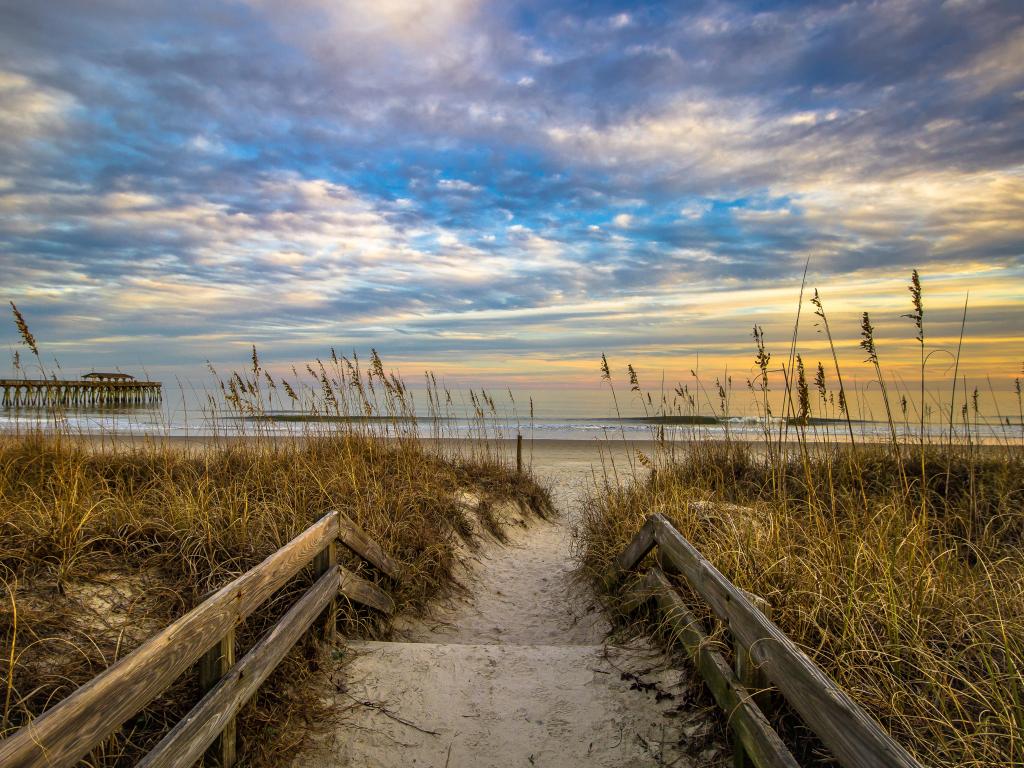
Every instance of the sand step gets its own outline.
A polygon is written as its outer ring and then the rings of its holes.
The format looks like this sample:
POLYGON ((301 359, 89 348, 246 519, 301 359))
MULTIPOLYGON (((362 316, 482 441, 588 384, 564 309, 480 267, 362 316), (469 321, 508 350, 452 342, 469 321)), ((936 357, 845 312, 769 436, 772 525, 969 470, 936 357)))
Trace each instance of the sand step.
POLYGON ((678 714, 684 683, 678 671, 653 669, 662 657, 648 649, 574 645, 443 644, 426 642, 354 642, 338 646, 342 656, 329 676, 328 704, 343 714, 341 724, 324 737, 314 755, 304 754, 305 765, 391 767, 415 765, 478 768, 513 766, 609 766, 700 765, 679 753, 680 740, 700 729, 702 720, 678 714))

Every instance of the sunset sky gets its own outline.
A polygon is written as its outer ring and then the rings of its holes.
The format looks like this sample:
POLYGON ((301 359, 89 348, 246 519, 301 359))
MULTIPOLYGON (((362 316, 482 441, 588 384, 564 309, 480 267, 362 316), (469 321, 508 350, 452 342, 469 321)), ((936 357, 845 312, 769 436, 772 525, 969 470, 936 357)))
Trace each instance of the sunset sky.
MULTIPOLYGON (((897 367, 914 359, 907 280, 913 267, 923 273, 928 345, 955 349, 966 292, 970 292, 964 371, 1009 381, 1024 360, 1024 3, 1012 2, 682 3, 399 1, 11 2, 0 3, 0 285, 31 323, 45 356, 72 372, 115 366, 160 377, 201 374, 205 362, 243 365, 253 342, 277 364, 372 346, 408 375, 429 367, 452 380, 521 387, 596 385, 601 351, 621 368, 630 359, 651 376, 681 377, 700 355, 702 368, 729 365, 743 376, 753 360, 751 325, 761 324, 781 359, 792 331, 804 264, 809 258, 808 291, 819 288, 854 376, 869 376, 856 345, 861 310, 869 310, 879 331, 881 354, 897 367)), ((807 304, 801 335, 809 359, 824 358, 807 304)), ((4 322, 0 340, 14 350, 16 329, 4 322)))

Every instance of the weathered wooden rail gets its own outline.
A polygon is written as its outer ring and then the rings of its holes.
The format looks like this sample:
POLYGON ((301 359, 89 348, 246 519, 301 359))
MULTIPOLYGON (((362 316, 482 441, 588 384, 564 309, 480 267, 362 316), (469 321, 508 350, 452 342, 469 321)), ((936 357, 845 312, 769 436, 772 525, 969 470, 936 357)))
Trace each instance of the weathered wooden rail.
POLYGON ((162 400, 162 383, 154 381, 102 381, 43 379, 0 379, 2 394, 1 407, 6 408, 63 406, 84 406, 107 407, 156 405, 162 400))
POLYGON ((770 685, 779 692, 845 768, 921 768, 920 764, 768 618, 754 597, 734 586, 660 514, 652 515, 619 557, 608 580, 618 585, 656 547, 658 564, 627 587, 626 610, 632 610, 654 599, 675 636, 684 645, 719 706, 725 711, 735 739, 737 765, 753 764, 759 768, 798 768, 798 764, 768 720, 762 707, 770 706, 770 685), (707 631, 665 573, 679 574, 696 594, 704 600, 733 637, 734 669, 709 640, 707 631))
POLYGON ((147 768, 192 765, 206 753, 225 768, 235 762, 236 741, 235 716, 298 640, 321 618, 325 635, 334 636, 338 595, 391 615, 395 607, 389 595, 373 583, 356 575, 337 562, 336 540, 395 582, 401 576, 398 564, 344 514, 333 510, 255 567, 225 586, 196 607, 8 738, 0 742, 0 765, 4 768, 63 768, 72 766, 149 703, 192 666, 198 663, 202 699, 138 764, 147 768), (234 659, 234 628, 310 562, 319 579, 239 662, 234 659))

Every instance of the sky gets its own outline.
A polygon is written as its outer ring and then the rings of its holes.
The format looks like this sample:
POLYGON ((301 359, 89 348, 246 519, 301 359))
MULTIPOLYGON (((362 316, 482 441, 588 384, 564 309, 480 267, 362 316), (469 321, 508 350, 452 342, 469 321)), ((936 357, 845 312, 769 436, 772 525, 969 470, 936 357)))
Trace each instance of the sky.
MULTIPOLYGON (((0 285, 27 317, 44 354, 74 373, 112 367, 166 377, 215 365, 244 365, 255 343, 266 361, 282 365, 343 351, 376 349, 406 376, 430 368, 451 380, 521 388, 600 386, 598 360, 605 351, 618 373, 631 360, 648 377, 684 378, 695 365, 747 374, 753 363, 752 325, 761 324, 778 359, 785 358, 808 268, 799 339, 809 360, 828 354, 807 298, 819 289, 850 378, 871 375, 857 346, 861 311, 870 310, 884 363, 909 372, 916 355, 907 286, 912 268, 922 272, 928 348, 947 350, 933 357, 937 377, 948 371, 969 292, 962 373, 1007 381, 1020 374, 1024 351, 1024 4, 1014 1, 704 2, 683 3, 270 0, 35 2, 0 0, 0 285)), ((17 349, 14 325, 0 327, 0 342, 17 349)))

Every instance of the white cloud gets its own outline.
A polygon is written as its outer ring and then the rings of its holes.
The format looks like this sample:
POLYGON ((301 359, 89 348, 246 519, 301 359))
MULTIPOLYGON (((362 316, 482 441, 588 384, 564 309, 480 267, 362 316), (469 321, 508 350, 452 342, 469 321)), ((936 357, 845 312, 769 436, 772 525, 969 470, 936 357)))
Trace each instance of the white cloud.
POLYGON ((23 141, 35 138, 46 132, 59 128, 64 125, 68 113, 75 105, 76 101, 70 94, 44 86, 20 74, 0 69, 0 133, 6 141, 23 141))
POLYGON ((609 26, 614 29, 619 29, 627 27, 632 24, 632 17, 627 13, 620 13, 610 18, 609 22, 609 26))
POLYGON ((200 134, 193 137, 188 143, 189 147, 195 151, 204 154, 213 154, 218 155, 225 153, 225 148, 223 144, 215 138, 211 138, 205 135, 200 134))
POLYGON ((482 191, 482 187, 473 184, 467 181, 459 179, 440 179, 437 183, 437 187, 443 191, 456 192, 478 192, 482 191))
POLYGON ((980 173, 936 172, 923 171, 892 180, 831 182, 827 177, 801 185, 797 191, 796 201, 807 224, 821 231, 842 231, 868 242, 877 239, 926 239, 934 254, 953 253, 983 256, 995 245, 1024 240, 1024 166, 1016 169, 980 173))
MULTIPOLYGON (((971 248, 980 255, 1004 252, 1007 243, 1024 239, 1024 166, 981 172, 907 167, 896 162, 889 170, 876 167, 880 151, 875 134, 817 130, 819 125, 843 118, 829 111, 778 115, 758 100, 692 95, 657 115, 635 116, 602 126, 555 124, 547 132, 559 152, 585 158, 596 166, 634 175, 640 168, 692 193, 730 198, 758 194, 793 200, 793 206, 777 206, 768 211, 736 209, 737 218, 762 221, 801 218, 802 225, 819 237, 831 240, 828 247, 836 252, 862 248, 873 242, 920 239, 932 255, 955 254, 971 248)), ((709 209, 706 203, 689 203, 680 209, 681 219, 697 219, 709 209)), ((917 141, 955 126, 950 123, 935 123, 917 141)), ((621 213, 612 222, 626 229, 632 222, 621 213)))
POLYGON ((478 11, 478 0, 448 0, 441 2, 426 0, 379 0, 369 3, 358 0, 296 0, 282 4, 274 0, 248 0, 250 5, 260 10, 270 21, 276 33, 317 60, 333 68, 344 66, 339 75, 359 85, 375 88, 385 83, 425 82, 433 78, 443 78, 452 71, 486 67, 489 48, 487 38, 477 33, 474 24, 478 11))
POLYGON ((359 299, 368 289, 393 294, 397 288, 407 292, 402 299, 364 311, 367 317, 401 311, 415 305, 422 293, 459 295, 484 285, 495 285, 529 276, 573 271, 577 265, 562 243, 539 235, 519 224, 508 227, 512 246, 488 252, 462 242, 457 232, 434 226, 405 228, 390 220, 387 203, 373 201, 340 184, 281 172, 260 176, 251 191, 258 205, 250 209, 196 195, 171 200, 121 184, 122 190, 97 197, 85 189, 46 193, 0 195, 0 211, 11 230, 28 237, 42 236, 58 220, 66 231, 129 245, 129 251, 108 253, 101 262, 72 255, 59 262, 15 262, 6 284, 13 295, 62 294, 68 302, 102 299, 122 312, 148 311, 147 322, 160 323, 161 312, 192 312, 212 318, 230 316, 248 306, 271 318, 275 313, 314 313, 333 303, 359 299))
POLYGON ((712 209, 712 203, 709 201, 694 201, 686 204, 679 209, 679 216, 684 219, 692 220, 699 219, 712 209))
POLYGON ((528 51, 527 58, 531 63, 543 66, 548 66, 554 63, 555 59, 551 54, 540 48, 533 48, 528 51))

